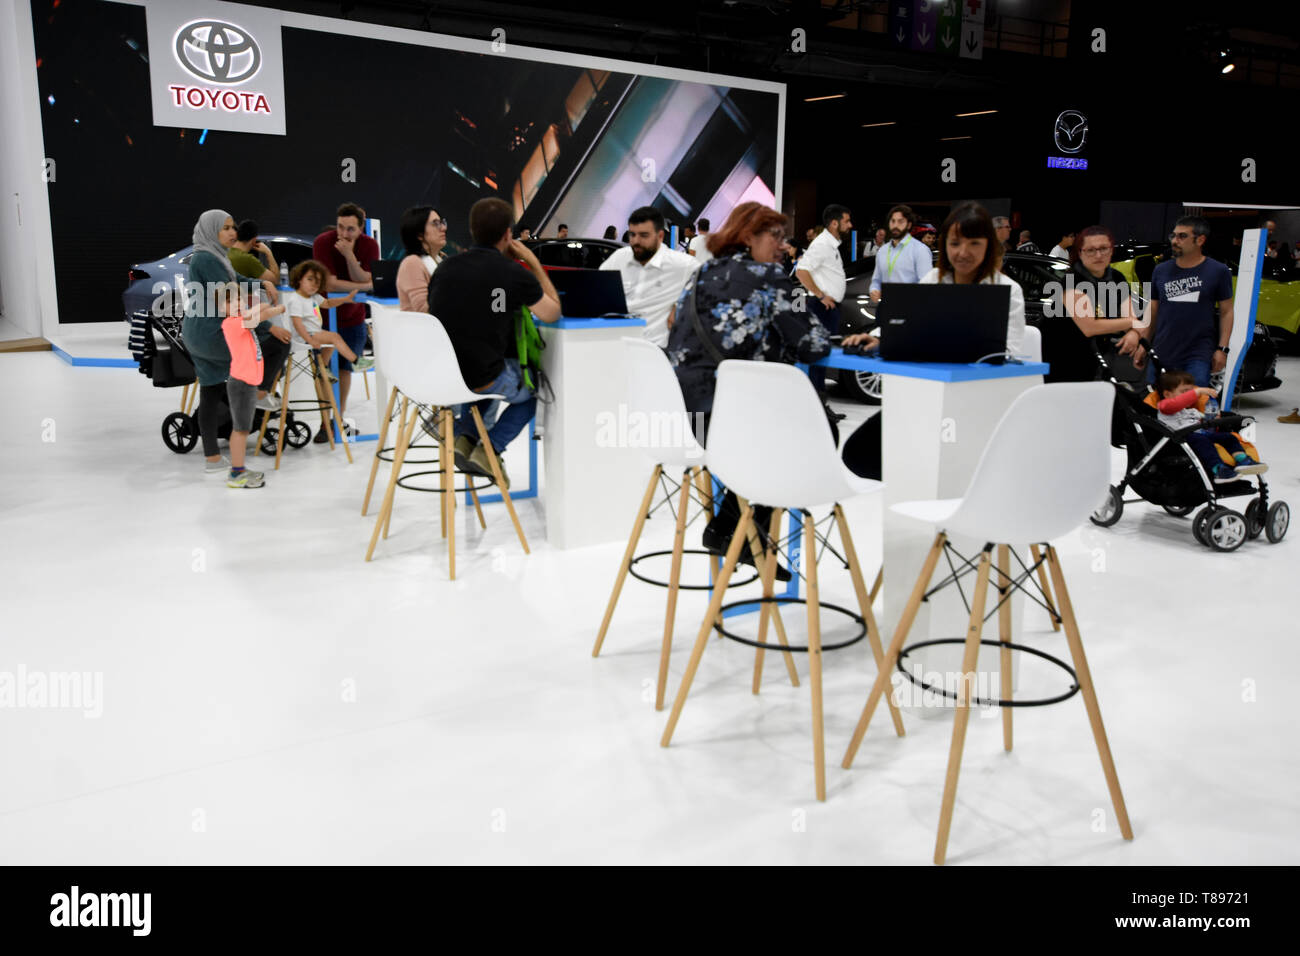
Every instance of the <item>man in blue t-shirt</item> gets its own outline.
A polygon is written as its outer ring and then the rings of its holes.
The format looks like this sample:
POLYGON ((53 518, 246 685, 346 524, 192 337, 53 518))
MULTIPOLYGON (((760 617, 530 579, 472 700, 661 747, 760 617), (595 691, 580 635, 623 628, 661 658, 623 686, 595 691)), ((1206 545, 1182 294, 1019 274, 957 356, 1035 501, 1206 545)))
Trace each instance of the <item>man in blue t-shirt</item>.
POLYGON ((1188 216, 1178 219, 1170 238, 1175 258, 1156 265, 1151 281, 1150 324, 1145 330, 1134 329, 1125 336, 1130 348, 1141 348, 1133 354, 1138 362, 1145 361, 1145 350, 1153 346, 1166 369, 1190 372, 1198 386, 1208 386, 1211 373, 1221 372, 1227 364, 1228 346, 1233 326, 1233 292, 1231 274, 1224 264, 1204 256, 1203 248, 1209 233, 1208 223, 1200 217, 1188 216), (1217 330, 1215 324, 1215 304, 1220 312, 1217 330))

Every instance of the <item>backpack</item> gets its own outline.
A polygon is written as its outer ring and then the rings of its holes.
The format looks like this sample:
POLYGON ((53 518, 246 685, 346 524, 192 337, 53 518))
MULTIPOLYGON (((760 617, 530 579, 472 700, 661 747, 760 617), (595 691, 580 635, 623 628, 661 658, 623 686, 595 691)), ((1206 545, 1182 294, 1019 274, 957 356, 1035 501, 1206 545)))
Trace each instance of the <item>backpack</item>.
POLYGON ((544 381, 541 365, 541 355, 545 345, 531 313, 527 306, 521 306, 516 319, 516 350, 521 370, 524 385, 535 393, 540 391, 544 381))

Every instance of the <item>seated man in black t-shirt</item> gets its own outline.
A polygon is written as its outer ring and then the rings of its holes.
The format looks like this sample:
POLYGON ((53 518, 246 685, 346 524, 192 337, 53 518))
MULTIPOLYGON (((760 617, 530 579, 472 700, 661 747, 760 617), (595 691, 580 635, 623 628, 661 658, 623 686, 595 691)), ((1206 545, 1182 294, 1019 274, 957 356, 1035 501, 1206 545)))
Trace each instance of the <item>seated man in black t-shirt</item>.
MULTIPOLYGON (((429 282, 428 311, 442 322, 453 344, 464 380, 476 392, 503 394, 507 408, 496 418, 496 400, 477 402, 497 457, 534 416, 536 401, 532 391, 524 385, 517 353, 515 322, 521 307, 526 306, 539 321, 554 322, 561 316, 559 296, 533 252, 512 237, 513 213, 511 206, 501 199, 491 198, 478 200, 470 210, 470 229, 474 244, 469 250, 441 262, 429 282), (528 268, 521 267, 514 259, 522 260, 528 268)), ((460 411, 454 431, 456 465, 466 471, 492 476, 485 448, 479 446, 476 426, 467 406, 460 411)), ((510 483, 501 463, 501 471, 507 489, 510 483)))

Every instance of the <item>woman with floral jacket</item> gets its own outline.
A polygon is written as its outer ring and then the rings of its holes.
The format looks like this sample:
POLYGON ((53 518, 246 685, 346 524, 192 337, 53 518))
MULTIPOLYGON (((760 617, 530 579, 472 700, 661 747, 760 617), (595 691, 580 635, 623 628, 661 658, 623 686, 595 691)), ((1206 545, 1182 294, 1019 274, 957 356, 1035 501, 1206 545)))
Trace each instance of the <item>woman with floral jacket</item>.
POLYGON ((810 363, 828 355, 831 347, 829 332, 802 303, 803 290, 786 274, 780 262, 787 220, 784 215, 757 202, 747 202, 735 208, 721 228, 709 234, 707 245, 714 258, 706 262, 679 297, 666 351, 681 384, 688 412, 711 412, 719 358, 810 363), (712 349, 699 337, 701 328, 712 345, 712 349))

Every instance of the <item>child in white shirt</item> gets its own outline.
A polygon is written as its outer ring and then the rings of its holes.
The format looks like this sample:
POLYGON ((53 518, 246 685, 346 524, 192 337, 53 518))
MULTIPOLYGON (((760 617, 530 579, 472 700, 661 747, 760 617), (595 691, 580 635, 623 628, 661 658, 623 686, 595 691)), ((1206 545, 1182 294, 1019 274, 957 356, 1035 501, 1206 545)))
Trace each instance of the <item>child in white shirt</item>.
POLYGON ((345 296, 329 299, 324 298, 318 293, 326 284, 328 274, 326 268, 317 260, 307 260, 294 267, 289 278, 293 290, 284 297, 288 321, 288 327, 298 342, 307 344, 314 349, 336 348, 342 356, 352 363, 355 371, 364 371, 373 365, 373 359, 360 359, 338 333, 324 330, 320 308, 333 308, 353 300, 355 289, 345 296))

